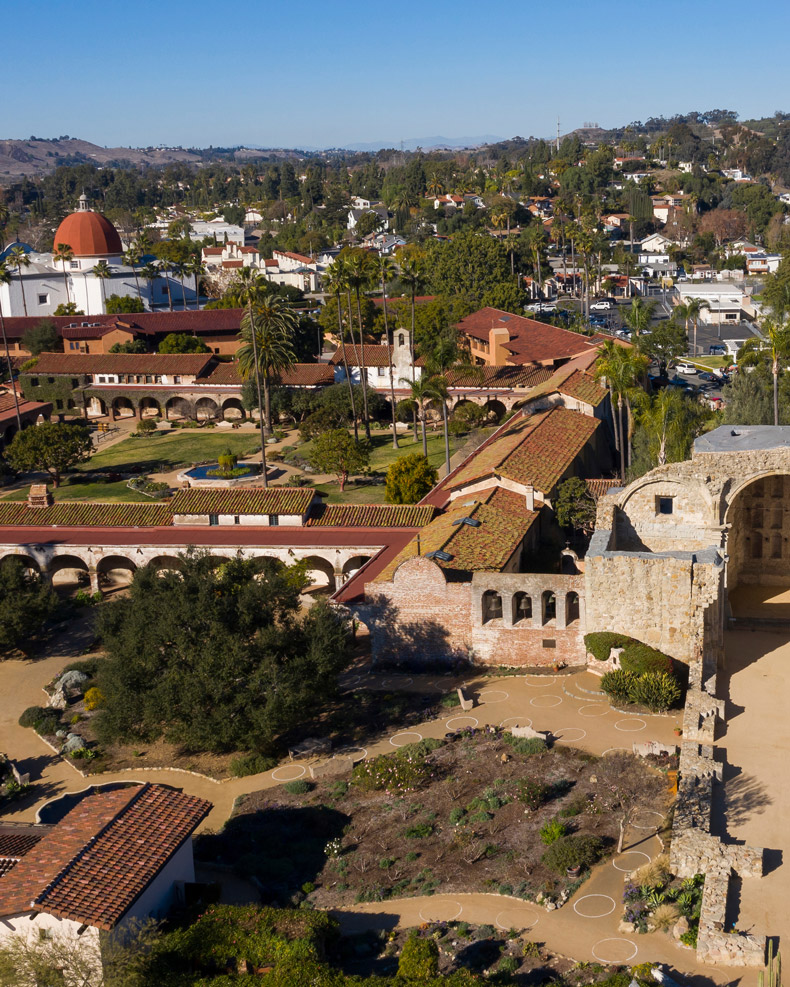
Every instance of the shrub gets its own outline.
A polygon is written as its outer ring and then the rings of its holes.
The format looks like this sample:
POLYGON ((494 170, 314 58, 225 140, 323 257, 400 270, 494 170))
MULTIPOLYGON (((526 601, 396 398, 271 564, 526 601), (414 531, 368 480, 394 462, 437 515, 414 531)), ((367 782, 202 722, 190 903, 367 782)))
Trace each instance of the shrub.
POLYGON ((299 779, 287 782, 283 786, 286 792, 293 795, 302 795, 307 793, 312 790, 313 787, 311 783, 303 779, 299 779))
POLYGON ((541 807, 548 799, 551 789, 549 785, 527 779, 522 779, 517 784, 517 791, 516 798, 530 809, 535 811, 541 807))
POLYGON ((91 678, 95 677, 97 673, 99 665, 99 658, 91 658, 80 661, 72 662, 63 669, 63 673, 70 671, 78 671, 87 675, 91 678))
POLYGON ((647 706, 652 712, 664 712, 678 705, 681 699, 682 691, 679 683, 672 675, 665 672, 647 672, 638 676, 633 683, 631 693, 632 701, 647 706))
POLYGON ((658 906, 653 913, 651 919, 653 926, 660 931, 666 930, 672 927, 678 920, 680 913, 678 906, 672 903, 665 903, 658 906))
POLYGON ((680 936, 680 942, 694 949, 697 949, 698 930, 698 926, 694 926, 680 936))
POLYGON ((567 818, 574 817, 583 813, 589 804, 586 798, 582 796, 578 796, 572 800, 569 804, 561 809, 558 814, 561 818, 567 818))
POLYGON ((402 949, 398 965, 398 977, 410 980, 425 981, 438 976, 439 953, 438 946, 435 940, 431 938, 419 938, 413 933, 407 940, 402 949))
POLYGON ((626 670, 638 675, 650 672, 672 674, 674 665, 672 657, 639 642, 632 642, 626 647, 621 656, 620 661, 621 667, 626 670))
POLYGON ((454 826, 459 824, 463 819, 465 815, 465 810, 459 807, 454 807, 449 814, 449 823, 454 826))
POLYGON ((404 837, 411 839, 420 839, 429 837, 433 832, 433 825, 426 823, 419 823, 408 827, 404 832, 404 837))
POLYGON ((563 836, 552 844, 542 856, 542 862, 549 868, 561 874, 570 868, 578 867, 587 868, 596 863, 603 853, 603 842, 597 837, 586 834, 563 836))
POLYGON ((84 698, 85 708, 88 710, 93 710, 98 708, 104 703, 105 698, 102 692, 97 687, 93 687, 86 690, 84 698))
POLYGON ((136 434, 141 435, 148 435, 157 430, 157 422, 151 418, 146 418, 141 420, 140 420, 136 428, 136 434))
POLYGON ((601 679, 601 689, 610 699, 616 703, 626 703, 631 702, 631 695, 633 687, 634 674, 621 669, 604 674, 601 679))
POLYGON ((517 958, 510 956, 505 956, 500 961, 497 968, 497 973, 514 974, 519 967, 520 964, 517 958))
POLYGON ((441 705, 446 708, 453 708, 460 705, 460 699, 455 691, 444 696, 441 700, 441 705))
POLYGON ((415 790, 428 779, 429 771, 423 754, 417 749, 417 745, 409 745, 410 749, 405 747, 396 755, 381 755, 358 763, 353 770, 352 783, 366 791, 383 790, 402 793, 415 790))
POLYGON ((628 636, 611 632, 593 632, 584 636, 584 642, 586 650, 594 656, 597 660, 604 661, 609 659, 611 649, 617 647, 625 647, 632 639, 628 636))
POLYGON ((47 709, 43 717, 34 724, 34 729, 36 733, 42 736, 49 736, 54 735, 61 726, 61 717, 59 712, 53 709, 47 709))
POLYGON ((544 845, 550 846, 560 839, 566 836, 568 831, 565 825, 556 818, 547 822, 540 830, 540 837, 544 845))
POLYGON ((503 740, 513 748, 515 752, 524 755, 531 755, 540 754, 546 751, 548 747, 547 743, 543 740, 539 738, 524 738, 516 737, 507 731, 503 736, 503 740))
POLYGON ((34 728, 36 723, 40 721, 44 716, 48 714, 49 710, 45 708, 36 706, 32 706, 25 709, 18 719, 19 725, 25 728, 34 728))
POLYGON ((244 777, 258 774, 276 767, 278 759, 254 753, 249 753, 232 759, 230 763, 230 772, 233 777, 244 777))

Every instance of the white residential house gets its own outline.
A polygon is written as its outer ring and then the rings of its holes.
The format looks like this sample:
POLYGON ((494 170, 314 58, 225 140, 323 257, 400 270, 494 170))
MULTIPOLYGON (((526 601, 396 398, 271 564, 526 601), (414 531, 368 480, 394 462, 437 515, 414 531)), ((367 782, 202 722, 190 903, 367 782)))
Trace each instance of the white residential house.
POLYGON ((701 281, 703 282, 685 282, 677 284, 677 301, 684 304, 690 300, 698 298, 707 302, 709 307, 701 310, 700 321, 709 324, 716 325, 728 323, 739 323, 745 315, 753 315, 754 310, 743 282, 730 283, 701 281))
POLYGON ((646 253, 652 253, 665 254, 669 246, 673 245, 673 241, 659 233, 654 233, 644 238, 639 244, 640 255, 646 253))
POLYGON ((747 254, 746 258, 747 272, 750 275, 758 275, 771 274, 775 273, 782 261, 782 255, 778 254, 769 254, 762 252, 754 252, 747 254))
POLYGON ((370 212, 374 213, 379 217, 381 229, 385 230, 389 229, 389 220, 390 216, 388 210, 383 206, 379 205, 362 209, 352 208, 348 211, 347 220, 347 229, 354 231, 361 217, 370 212))

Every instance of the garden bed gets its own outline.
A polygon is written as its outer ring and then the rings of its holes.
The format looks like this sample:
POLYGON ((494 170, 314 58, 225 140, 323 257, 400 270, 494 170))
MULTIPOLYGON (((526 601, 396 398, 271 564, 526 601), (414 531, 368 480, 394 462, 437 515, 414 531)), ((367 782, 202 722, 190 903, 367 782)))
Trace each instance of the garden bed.
POLYGON ((614 847, 618 831, 617 818, 601 807, 596 774, 603 766, 599 758, 559 745, 550 750, 540 741, 520 741, 494 728, 453 734, 446 742, 424 741, 358 765, 349 779, 310 782, 291 767, 293 782, 242 797, 222 834, 199 839, 197 855, 235 865, 241 873, 255 876, 266 899, 281 902, 308 899, 315 907, 334 908, 359 902, 437 893, 490 892, 562 904, 584 879, 587 866, 614 847), (582 863, 577 873, 567 870, 580 851, 582 863))

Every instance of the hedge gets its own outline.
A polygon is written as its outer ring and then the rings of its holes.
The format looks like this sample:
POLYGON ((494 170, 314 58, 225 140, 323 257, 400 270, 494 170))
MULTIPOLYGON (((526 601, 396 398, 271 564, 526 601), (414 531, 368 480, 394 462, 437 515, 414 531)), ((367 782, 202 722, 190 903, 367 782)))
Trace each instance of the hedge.
POLYGON ((585 648, 598 660, 604 661, 608 659, 612 648, 623 648, 619 664, 626 671, 639 675, 649 672, 674 674, 674 662, 671 657, 639 641, 628 636, 611 632, 594 632, 584 636, 585 648))
POLYGON ((577 867, 586 868, 593 866, 600 858, 605 850, 601 839, 595 836, 586 834, 580 834, 562 837, 552 844, 542 857, 542 862, 549 868, 559 873, 563 873, 569 868, 577 867))
POLYGON ((616 703, 637 703, 645 706, 653 712, 664 712, 679 705, 683 691, 681 685, 674 676, 665 672, 646 672, 638 675, 626 670, 620 669, 605 674, 601 680, 601 689, 616 703))

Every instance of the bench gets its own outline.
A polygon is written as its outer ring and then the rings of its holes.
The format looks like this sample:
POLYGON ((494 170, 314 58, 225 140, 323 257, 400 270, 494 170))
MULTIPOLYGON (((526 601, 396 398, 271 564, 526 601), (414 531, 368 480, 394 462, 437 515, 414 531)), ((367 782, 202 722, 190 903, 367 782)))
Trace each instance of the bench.
POLYGON ((457 693, 462 710, 465 711, 471 710, 475 704, 473 698, 466 698, 463 689, 459 687, 457 689, 457 693))

